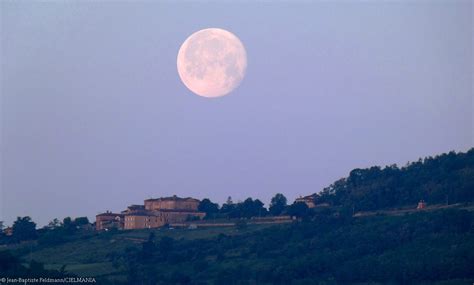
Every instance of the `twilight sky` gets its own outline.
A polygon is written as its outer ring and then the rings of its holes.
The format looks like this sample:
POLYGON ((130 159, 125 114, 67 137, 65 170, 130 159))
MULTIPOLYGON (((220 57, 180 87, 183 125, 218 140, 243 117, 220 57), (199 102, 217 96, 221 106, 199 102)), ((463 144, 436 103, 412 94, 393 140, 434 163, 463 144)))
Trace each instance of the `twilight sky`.
POLYGON ((337 179, 348 175, 351 169, 396 163, 401 165, 419 158, 452 150, 464 151, 474 146, 473 123, 473 3, 465 1, 322 2, 251 2, 232 3, 159 1, 127 2, 52 1, 40 2, 1 1, 1 174, 0 219, 9 224, 18 216, 30 215, 40 226, 55 218, 87 216, 92 220, 97 213, 107 210, 118 211, 133 203, 142 203, 145 198, 173 195, 209 198, 222 204, 229 195, 236 201, 251 197, 260 199, 267 205, 274 193, 281 192, 291 201, 298 196, 317 192, 337 179), (240 87, 227 97, 208 99, 194 95, 181 83, 176 68, 176 58, 180 45, 192 32, 210 27, 227 29, 238 36, 246 47, 248 58, 247 74, 240 87))

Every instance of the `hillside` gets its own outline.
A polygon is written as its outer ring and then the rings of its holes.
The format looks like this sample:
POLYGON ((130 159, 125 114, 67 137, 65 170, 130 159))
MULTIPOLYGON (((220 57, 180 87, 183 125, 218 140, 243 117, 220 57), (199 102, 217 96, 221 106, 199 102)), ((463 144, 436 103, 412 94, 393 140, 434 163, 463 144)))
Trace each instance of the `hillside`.
POLYGON ((433 157, 429 157, 410 163, 403 167, 393 165, 383 168, 375 166, 370 168, 352 170, 348 176, 335 182, 321 192, 313 195, 317 203, 328 203, 333 206, 341 206, 360 211, 372 211, 382 209, 415 205, 421 200, 425 200, 429 204, 450 204, 470 202, 474 202, 474 148, 465 153, 458 153, 452 152, 433 157))
POLYGON ((27 262, 32 259, 45 263, 47 269, 58 269, 65 265, 66 272, 84 276, 96 276, 101 284, 285 284, 388 284, 472 284, 474 276, 471 266, 474 262, 474 212, 456 208, 424 211, 398 216, 379 215, 355 218, 326 210, 316 213, 313 218, 291 224, 272 226, 249 226, 238 229, 230 228, 123 231, 77 236, 68 242, 57 245, 22 245, 13 252, 27 262))
POLYGON ((283 225, 255 224, 250 219, 252 213, 263 213, 247 205, 264 206, 261 202, 256 203, 250 198, 240 205, 228 204, 220 209, 214 204, 215 215, 237 225, 233 227, 188 228, 174 229, 165 227, 157 229, 99 232, 71 227, 71 219, 53 229, 43 229, 34 240, 18 243, 10 242, 0 247, 0 273, 9 276, 71 276, 96 277, 100 284, 354 284, 473 284, 474 280, 474 182, 474 148, 466 153, 450 153, 424 159, 400 168, 395 166, 353 170, 348 177, 337 181, 321 193, 314 195, 317 203, 328 203, 329 207, 307 208, 305 203, 297 203, 282 209, 282 213, 297 213, 299 219, 283 225), (422 198, 429 204, 424 210, 418 210, 413 206, 422 198))

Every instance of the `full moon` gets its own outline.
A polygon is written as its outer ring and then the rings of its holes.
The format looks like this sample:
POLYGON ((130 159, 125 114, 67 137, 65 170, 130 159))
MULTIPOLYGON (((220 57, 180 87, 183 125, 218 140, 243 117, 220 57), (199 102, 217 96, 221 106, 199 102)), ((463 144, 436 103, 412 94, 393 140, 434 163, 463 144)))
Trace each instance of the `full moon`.
POLYGON ((236 88, 241 82, 245 75, 247 64, 247 57, 245 48, 239 38, 230 32, 219 28, 209 28, 195 32, 184 41, 179 50, 177 58, 177 67, 180 78, 186 87, 196 94, 201 96, 210 98, 223 96, 228 94, 236 88))

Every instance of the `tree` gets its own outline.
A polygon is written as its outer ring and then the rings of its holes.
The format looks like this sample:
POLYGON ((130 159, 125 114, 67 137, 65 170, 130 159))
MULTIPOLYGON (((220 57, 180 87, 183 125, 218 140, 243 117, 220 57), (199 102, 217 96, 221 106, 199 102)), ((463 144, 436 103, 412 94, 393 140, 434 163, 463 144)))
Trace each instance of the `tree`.
POLYGON ((89 224, 89 221, 87 217, 77 217, 76 219, 75 217, 74 223, 76 226, 80 226, 89 224))
POLYGON ((287 201, 286 197, 282 194, 281 193, 277 193, 271 200, 269 210, 272 215, 276 216, 281 214, 287 205, 287 201))
POLYGON ((3 233, 4 227, 4 222, 2 221, 0 221, 0 238, 4 236, 4 231, 3 233))
POLYGON ((200 203, 198 207, 198 210, 206 213, 206 217, 211 217, 215 214, 219 212, 219 207, 217 203, 214 203, 209 200, 211 199, 205 198, 200 203))
POLYGON ((46 227, 48 229, 53 230, 58 228, 62 226, 61 222, 56 218, 51 221, 50 221, 46 227))
POLYGON ((264 204, 259 200, 258 199, 254 200, 253 199, 249 197, 243 202, 238 204, 237 207, 237 214, 232 216, 235 217, 243 217, 248 218, 258 216, 265 216, 267 211, 263 206, 264 204))
POLYGON ((12 227, 13 231, 13 238, 18 241, 37 239, 36 227, 36 223, 33 222, 29 216, 24 216, 26 217, 17 217, 17 220, 14 222, 12 227))
POLYGON ((227 199, 226 203, 223 204, 220 210, 220 212, 226 214, 230 215, 230 213, 234 212, 236 208, 236 206, 233 202, 231 197, 229 196, 227 199))
POLYGON ((372 211, 380 209, 394 208, 402 206, 409 206, 414 207, 420 199, 426 200, 428 204, 439 204, 468 203, 474 201, 472 190, 474 186, 474 148, 465 153, 450 152, 433 157, 429 157, 412 162, 400 168, 396 165, 391 165, 384 168, 376 166, 364 169, 355 169, 350 172, 349 177, 338 180, 321 192, 318 201, 320 203, 328 203, 334 206, 352 207, 356 206, 359 211, 372 211))
POLYGON ((300 218, 307 216, 309 211, 308 206, 303 202, 296 202, 298 203, 293 203, 288 209, 287 211, 288 215, 293 216, 300 218))
POLYGON ((70 217, 67 217, 63 219, 63 227, 66 232, 70 234, 76 231, 76 226, 75 224, 70 217))
POLYGON ((149 260, 155 254, 156 248, 154 240, 155 240, 155 235, 152 231, 149 235, 148 239, 146 242, 142 243, 142 250, 141 255, 144 260, 149 260))
POLYGON ((159 243, 158 245, 158 249, 160 254, 164 259, 165 261, 168 257, 169 253, 173 250, 174 240, 174 239, 170 237, 165 236, 161 238, 159 243))
POLYGON ((255 216, 259 216, 259 217, 268 215, 267 214, 267 210, 264 206, 264 203, 259 200, 260 199, 255 199, 254 202, 254 206, 255 216))

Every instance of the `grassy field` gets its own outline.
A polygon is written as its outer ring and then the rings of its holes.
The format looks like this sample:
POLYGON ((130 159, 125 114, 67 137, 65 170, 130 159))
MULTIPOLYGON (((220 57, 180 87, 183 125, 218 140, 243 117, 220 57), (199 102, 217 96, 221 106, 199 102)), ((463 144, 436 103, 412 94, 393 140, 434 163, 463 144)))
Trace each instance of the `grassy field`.
POLYGON ((48 247, 33 245, 26 245, 21 256, 24 261, 35 260, 39 262, 44 263, 46 268, 54 269, 58 269, 66 264, 66 271, 82 276, 88 277, 93 276, 102 276, 120 274, 111 264, 109 257, 112 254, 121 252, 128 247, 141 247, 141 243, 146 241, 151 232, 155 233, 155 238, 159 239, 164 236, 170 237, 177 240, 207 239, 220 235, 218 234, 233 235, 246 234, 270 227, 271 225, 250 225, 242 230, 238 230, 234 227, 224 227, 189 229, 154 229, 96 233, 82 236, 70 242, 48 247))

